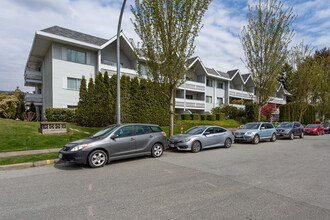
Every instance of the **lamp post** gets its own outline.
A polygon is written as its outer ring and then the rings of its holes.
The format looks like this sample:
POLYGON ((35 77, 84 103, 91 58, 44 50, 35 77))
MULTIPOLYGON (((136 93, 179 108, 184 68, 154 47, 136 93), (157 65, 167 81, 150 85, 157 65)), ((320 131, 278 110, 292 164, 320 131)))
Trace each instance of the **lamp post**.
POLYGON ((121 77, 120 70, 120 40, 121 26, 122 18, 126 2, 126 0, 124 0, 123 3, 121 10, 119 19, 118 23, 117 36, 117 124, 121 124, 121 118, 120 93, 120 81, 121 77))

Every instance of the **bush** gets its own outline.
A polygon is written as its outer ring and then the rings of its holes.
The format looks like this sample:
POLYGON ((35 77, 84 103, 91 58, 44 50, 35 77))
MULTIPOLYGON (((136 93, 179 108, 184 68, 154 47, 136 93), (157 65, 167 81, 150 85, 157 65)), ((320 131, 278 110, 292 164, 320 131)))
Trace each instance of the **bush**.
POLYGON ((238 108, 234 107, 235 106, 224 105, 221 109, 220 111, 226 115, 227 117, 228 115, 230 119, 236 119, 238 115, 239 111, 238 108))
POLYGON ((267 121, 267 117, 265 115, 261 114, 260 119, 260 121, 267 121))
POLYGON ((75 109, 54 108, 53 108, 46 108, 46 112, 45 110, 47 121, 52 122, 74 122, 75 120, 75 109))
POLYGON ((221 113, 221 108, 220 107, 216 107, 212 109, 211 112, 213 114, 221 113))
POLYGON ((215 116, 216 116, 216 120, 224 120, 225 118, 225 114, 223 113, 216 113, 215 116))
POLYGON ((174 120, 177 120, 175 121, 179 120, 179 115, 180 114, 176 113, 174 115, 174 120))
POLYGON ((16 115, 16 108, 14 103, 11 103, 8 114, 10 119, 15 119, 16 115))
POLYGON ((205 115, 201 115, 201 120, 204 121, 207 119, 207 115, 203 114, 205 115))
POLYGON ((213 115, 207 115, 207 120, 210 121, 215 121, 216 117, 216 116, 212 114, 213 115))
POLYGON ((181 120, 190 120, 190 114, 181 114, 181 120))
POLYGON ((232 104, 243 105, 244 103, 245 102, 241 99, 234 99, 233 101, 232 99, 232 104))
POLYGON ((17 117, 22 120, 23 120, 23 114, 26 110, 24 102, 20 102, 19 105, 17 112, 17 117))
POLYGON ((191 115, 191 120, 199 120, 199 114, 194 113, 192 114, 191 115))
POLYGON ((247 122, 250 122, 257 121, 258 115, 258 108, 256 104, 254 103, 246 103, 245 106, 245 113, 247 122))

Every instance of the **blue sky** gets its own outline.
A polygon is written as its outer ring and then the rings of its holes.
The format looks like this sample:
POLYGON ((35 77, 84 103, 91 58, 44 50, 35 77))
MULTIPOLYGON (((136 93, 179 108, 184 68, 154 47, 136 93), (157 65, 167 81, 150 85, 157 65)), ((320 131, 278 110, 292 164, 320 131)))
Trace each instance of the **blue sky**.
MULTIPOLYGON (((13 90, 18 86, 25 91, 31 91, 32 88, 24 87, 24 68, 32 43, 35 31, 56 25, 104 38, 110 38, 116 34, 118 17, 122 1, 114 0, 10 0, 0 0, 0 7, 0 90, 13 90)), ((214 0, 211 5, 203 20, 204 26, 199 36, 196 40, 196 48, 195 55, 200 56, 204 64, 209 67, 224 71, 239 68, 243 74, 247 71, 241 60, 245 56, 238 36, 246 22, 247 4, 255 4, 256 0, 245 1, 241 0, 226 1, 214 0)), ((296 32, 292 45, 298 44, 303 41, 317 49, 330 46, 330 1, 324 0, 309 0, 303 1, 294 0, 282 2, 287 6, 293 7, 298 17, 293 25, 296 32)), ((134 0, 127 0, 127 5, 123 21, 122 27, 126 35, 139 41, 130 22, 131 14, 129 10, 129 5, 134 3, 134 0)))

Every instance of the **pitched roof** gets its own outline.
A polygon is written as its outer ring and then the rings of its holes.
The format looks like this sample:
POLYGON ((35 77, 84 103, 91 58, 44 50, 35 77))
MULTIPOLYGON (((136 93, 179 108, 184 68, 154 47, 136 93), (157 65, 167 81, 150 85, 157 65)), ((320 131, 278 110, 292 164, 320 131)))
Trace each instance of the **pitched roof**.
POLYGON ((41 30, 41 31, 53 34, 60 36, 69 38, 83 42, 100 46, 107 42, 108 40, 79 32, 64 28, 58 26, 55 26, 48 28, 41 30))
POLYGON ((243 74, 241 75, 244 81, 245 82, 248 78, 250 75, 251 74, 243 74))
POLYGON ((215 69, 205 67, 205 68, 209 74, 217 76, 218 76, 220 75, 216 72, 218 71, 213 70, 215 69))
POLYGON ((234 69, 236 70, 231 70, 226 72, 228 73, 230 78, 232 78, 238 70, 239 69, 234 69))
POLYGON ((230 79, 229 74, 218 70, 216 70, 219 75, 225 78, 226 78, 230 79))
POLYGON ((186 65, 189 67, 198 57, 196 57, 198 56, 191 58, 186 61, 186 65))

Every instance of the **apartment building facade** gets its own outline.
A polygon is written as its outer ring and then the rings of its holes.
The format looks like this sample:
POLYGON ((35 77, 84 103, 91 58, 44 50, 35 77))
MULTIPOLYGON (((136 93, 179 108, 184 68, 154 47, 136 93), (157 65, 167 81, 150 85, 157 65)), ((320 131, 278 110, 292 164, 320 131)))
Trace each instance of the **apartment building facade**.
MULTIPOLYGON (((26 95, 25 98, 26 105, 30 105, 32 101, 36 105, 39 119, 45 120, 45 109, 49 107, 54 108, 76 108, 79 101, 79 88, 82 77, 95 79, 96 74, 99 72, 103 73, 107 71, 110 77, 116 73, 116 36, 108 40, 56 26, 55 26, 36 32, 27 62, 24 75, 25 79, 25 86, 29 86, 34 87, 34 92, 26 95)), ((176 113, 190 112, 202 114, 210 112, 212 108, 225 104, 233 105, 240 108, 244 107, 243 105, 231 104, 234 99, 242 99, 246 102, 253 102, 254 98, 254 86, 252 77, 248 74, 241 74, 238 69, 225 72, 206 67, 198 56, 187 60, 186 64, 189 70, 186 76, 187 81, 177 89, 175 107, 176 113)), ((129 39, 122 33, 120 38, 121 68, 121 73, 128 76, 133 77, 138 75, 137 71, 138 65, 144 65, 135 55, 134 49, 135 45, 132 39, 129 39)), ((284 90, 283 86, 279 86, 276 96, 270 102, 278 104, 285 104, 288 93, 284 90)))

